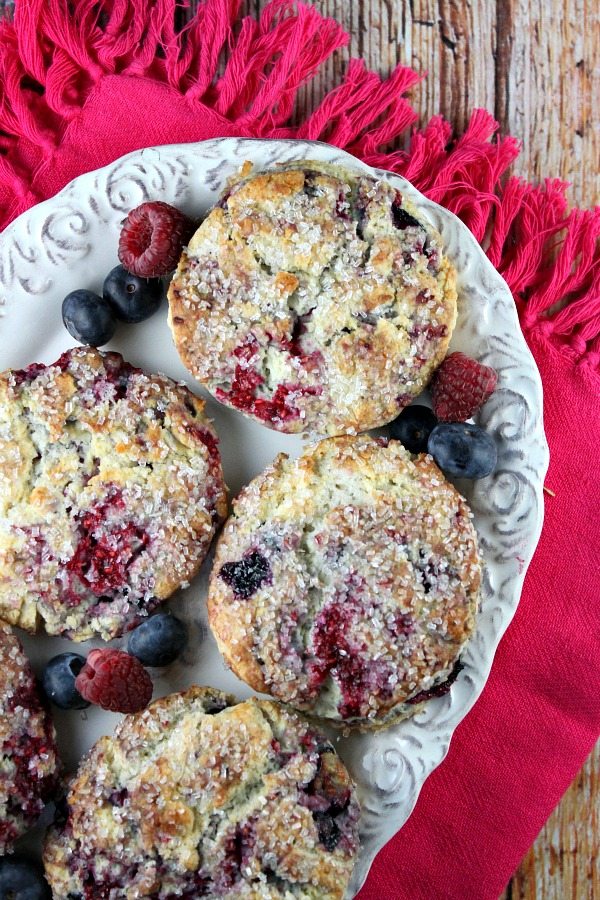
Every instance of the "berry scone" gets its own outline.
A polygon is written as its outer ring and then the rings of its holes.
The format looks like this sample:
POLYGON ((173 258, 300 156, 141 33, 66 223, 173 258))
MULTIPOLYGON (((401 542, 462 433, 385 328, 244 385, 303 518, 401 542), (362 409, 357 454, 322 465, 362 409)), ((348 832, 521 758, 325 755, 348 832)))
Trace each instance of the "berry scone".
POLYGON ((389 422, 421 392, 444 357, 456 320, 457 304, 454 267, 443 254, 441 238, 422 213, 388 182, 351 169, 303 160, 254 175, 248 163, 190 240, 169 288, 169 320, 179 354, 186 367, 218 400, 279 431, 336 434, 363 431, 389 422))
POLYGON ((334 900, 343 897, 351 874, 358 844, 357 824, 359 811, 353 784, 329 741, 300 717, 276 703, 254 699, 235 705, 234 699, 214 689, 194 686, 184 693, 168 695, 140 713, 125 718, 113 737, 103 737, 83 760, 68 795, 66 819, 50 831, 44 851, 45 870, 54 896, 71 900, 122 900, 146 897, 153 900, 227 898, 334 900))
POLYGON ((299 709, 337 724, 366 729, 390 724, 413 713, 432 696, 446 691, 458 673, 460 651, 473 631, 479 596, 480 566, 475 532, 465 500, 446 480, 429 455, 411 456, 398 441, 345 436, 327 439, 308 447, 296 461, 282 454, 239 495, 218 544, 209 586, 209 620, 222 654, 235 673, 256 690, 266 692, 299 709))
POLYGON ((128 629, 197 573, 226 510, 226 497, 216 436, 203 413, 204 403, 185 388, 162 375, 149 375, 125 362, 120 355, 85 347, 67 351, 53 366, 34 364, 25 370, 9 370, 0 375, 0 617, 31 631, 42 623, 48 633, 64 635, 80 642, 97 634, 108 640, 128 629))
POLYGON ((0 856, 10 850, 14 841, 35 823, 47 802, 54 797, 58 784, 59 767, 55 743, 55 734, 50 715, 44 704, 29 663, 18 641, 8 626, 0 621, 0 856))

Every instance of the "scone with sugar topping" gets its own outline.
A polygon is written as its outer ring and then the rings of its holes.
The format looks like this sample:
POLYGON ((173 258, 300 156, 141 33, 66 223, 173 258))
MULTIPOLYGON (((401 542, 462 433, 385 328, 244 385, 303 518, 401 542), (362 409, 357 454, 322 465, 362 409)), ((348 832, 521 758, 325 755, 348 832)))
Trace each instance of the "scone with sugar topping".
POLYGON ((141 713, 125 718, 113 737, 103 737, 83 759, 68 796, 66 820, 50 832, 43 857, 53 896, 75 900, 107 900, 195 898, 247 900, 341 900, 348 885, 358 846, 357 826, 359 811, 353 783, 330 742, 302 718, 274 702, 253 699, 236 705, 234 699, 214 689, 196 687, 158 700, 141 713))
POLYGON ((36 822, 46 803, 53 798, 58 786, 59 766, 55 742, 55 733, 51 717, 35 679, 34 674, 19 642, 7 624, 0 622, 0 856, 10 851, 15 840, 36 822))
POLYGON ((296 461, 282 454, 238 495, 217 546, 209 589, 209 621, 222 653, 234 672, 255 690, 265 692, 305 712, 339 725, 367 729, 387 725, 415 713, 430 697, 446 691, 458 673, 460 653, 473 630, 479 597, 480 567, 476 536, 466 501, 446 480, 429 455, 412 458, 399 442, 362 436, 329 438, 307 448, 296 461))
POLYGON ((125 362, 120 355, 83 347, 67 351, 56 363, 6 371, 0 377, 0 617, 33 632, 40 623, 51 634, 61 634, 81 641, 98 634, 108 640, 127 630, 197 573, 217 528, 226 513, 226 498, 216 435, 203 413, 204 402, 164 375, 149 375, 125 362))
POLYGON ((198 229, 183 254, 169 289, 169 319, 178 351, 186 368, 222 402, 276 430, 336 435, 363 431, 389 422, 422 391, 445 356, 456 319, 457 303, 454 268, 444 253, 441 237, 422 212, 385 179, 378 179, 360 170, 310 161, 296 161, 256 174, 245 167, 198 229))

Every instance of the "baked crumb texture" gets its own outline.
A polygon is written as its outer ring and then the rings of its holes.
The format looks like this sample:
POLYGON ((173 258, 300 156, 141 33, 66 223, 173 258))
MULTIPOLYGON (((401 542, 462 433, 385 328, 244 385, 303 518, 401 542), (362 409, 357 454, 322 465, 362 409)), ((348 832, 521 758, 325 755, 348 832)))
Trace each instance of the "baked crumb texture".
POLYGON ((120 900, 136 898, 195 900, 199 898, 311 898, 325 900, 344 897, 358 846, 357 824, 359 811, 352 782, 329 741, 300 717, 274 702, 253 699, 236 705, 233 698, 211 688, 196 687, 158 700, 141 713, 125 718, 113 737, 103 737, 83 760, 69 791, 66 820, 49 831, 43 862, 54 896, 74 900, 120 900))
POLYGON ((163 375, 149 375, 127 364, 120 355, 84 347, 69 350, 52 366, 35 364, 24 370, 7 370, 0 378, 0 617, 33 632, 41 623, 48 633, 84 640, 97 635, 109 640, 133 626, 159 603, 195 575, 226 512, 226 498, 216 435, 203 414, 204 401, 163 375))
POLYGON ((389 183, 346 168, 303 160, 250 176, 246 166, 199 228, 183 254, 169 290, 169 319, 177 348, 184 364, 220 401, 279 431, 336 434, 360 432, 389 422, 422 391, 446 353, 456 318, 455 270, 443 254, 441 237, 417 208, 389 183))
POLYGON ((55 734, 50 715, 42 698, 29 663, 18 641, 8 626, 0 621, 0 856, 10 851, 14 841, 36 822, 46 802, 54 797, 58 784, 58 762, 55 743, 55 734))
POLYGON ((268 469, 241 492, 218 542, 209 588, 209 620, 220 649, 233 671, 257 691, 266 692, 304 712, 347 726, 376 727, 410 716, 455 677, 459 654, 473 630, 479 595, 480 569, 475 531, 467 504, 427 455, 412 457, 398 441, 346 436, 326 439, 307 448, 297 461, 281 454, 268 469))

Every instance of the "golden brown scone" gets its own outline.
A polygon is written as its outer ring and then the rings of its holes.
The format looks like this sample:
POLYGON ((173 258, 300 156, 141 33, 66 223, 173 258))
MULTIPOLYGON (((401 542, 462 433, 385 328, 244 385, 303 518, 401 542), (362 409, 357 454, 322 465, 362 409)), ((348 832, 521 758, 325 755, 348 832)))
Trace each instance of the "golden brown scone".
POLYGON ((120 355, 83 347, 68 351, 52 366, 34 364, 23 370, 9 370, 0 374, 0 617, 33 632, 40 623, 48 633, 84 640, 98 634, 108 640, 128 629, 197 573, 217 528, 226 513, 226 498, 216 437, 203 412, 204 403, 185 388, 162 375, 149 375, 123 361, 120 355))
POLYGON ((55 733, 51 717, 43 701, 28 660, 8 625, 0 622, 0 856, 9 851, 14 841, 36 822, 46 802, 53 798, 57 787, 59 766, 55 742, 55 733))
POLYGON ((194 235, 183 255, 169 289, 170 323, 182 362, 219 400, 278 431, 327 434, 356 433, 390 422, 422 390, 445 355, 456 320, 455 270, 443 253, 441 238, 422 213, 386 180, 378 180, 357 170, 310 161, 298 161, 256 174, 244 169, 194 235))
POLYGON ((209 621, 220 649, 232 670, 255 690, 267 692, 301 710, 339 724, 369 728, 389 724, 415 712, 430 696, 445 692, 458 673, 458 656, 473 630, 479 595, 480 568, 475 531, 466 502, 447 481, 429 456, 412 457, 398 441, 348 436, 326 439, 307 448, 297 461, 280 454, 269 468, 242 491, 218 542, 209 588, 209 621))
POLYGON ((275 702, 254 699, 235 705, 235 699, 211 688, 192 687, 188 691, 159 699, 142 712, 124 719, 112 737, 103 737, 83 760, 69 791, 67 821, 50 831, 44 853, 45 870, 55 897, 115 900, 189 898, 224 898, 341 900, 349 881, 358 844, 357 825, 359 810, 352 781, 329 741, 303 719, 275 702))

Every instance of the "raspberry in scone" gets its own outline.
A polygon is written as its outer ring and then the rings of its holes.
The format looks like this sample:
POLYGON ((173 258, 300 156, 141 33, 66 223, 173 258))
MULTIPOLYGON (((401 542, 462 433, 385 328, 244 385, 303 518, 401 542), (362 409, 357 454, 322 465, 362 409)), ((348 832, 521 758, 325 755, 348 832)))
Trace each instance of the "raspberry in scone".
POLYGON ((256 900, 341 900, 348 885, 358 845, 358 806, 353 783, 329 740, 296 714, 271 701, 253 699, 236 705, 234 699, 214 689, 194 687, 152 703, 145 711, 125 718, 112 737, 103 737, 83 759, 68 794, 66 820, 50 831, 44 852, 45 871, 55 897, 118 900, 147 897, 153 900, 245 898, 256 900))
POLYGON ((254 175, 245 168, 194 235, 183 254, 169 289, 169 319, 177 349, 184 364, 219 400, 274 429, 285 432, 336 434, 362 431, 389 422, 422 391, 446 353, 456 318, 455 270, 443 252, 441 238, 422 212, 388 182, 351 169, 303 160, 254 175))
POLYGON ((149 375, 125 362, 120 355, 84 347, 67 351, 53 366, 34 364, 25 370, 8 370, 0 376, 0 618, 32 631, 42 624, 48 633, 84 640, 98 634, 107 640, 126 631, 197 573, 226 510, 226 498, 216 435, 203 413, 204 403, 185 388, 162 375, 149 375))
POLYGON ((10 851, 13 842, 35 823, 46 803, 54 797, 58 784, 58 762, 53 724, 27 659, 20 644, 7 625, 0 621, 0 856, 10 851))
POLYGON ((265 692, 305 712, 338 724, 366 729, 389 724, 416 712, 429 697, 445 692, 456 675, 460 654, 474 627, 479 596, 480 566, 475 532, 465 500, 446 480, 429 455, 411 456, 398 441, 348 436, 329 438, 307 448, 297 461, 281 454, 268 469, 245 488, 234 503, 234 514, 223 529, 216 551, 209 588, 209 621, 222 653, 234 672, 257 691, 265 692))

